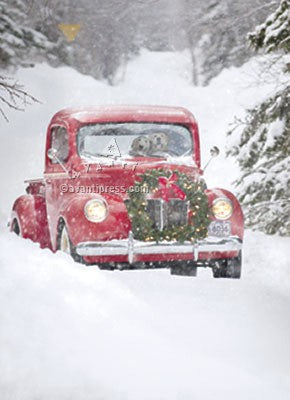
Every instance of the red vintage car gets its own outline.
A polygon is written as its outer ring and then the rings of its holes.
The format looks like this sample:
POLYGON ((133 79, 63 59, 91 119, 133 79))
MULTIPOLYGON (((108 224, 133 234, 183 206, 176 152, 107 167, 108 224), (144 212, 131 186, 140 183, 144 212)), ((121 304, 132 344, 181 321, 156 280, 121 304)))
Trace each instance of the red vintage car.
POLYGON ((244 228, 243 215, 240 204, 233 194, 226 190, 217 188, 208 189, 204 181, 200 161, 200 149, 198 127, 194 116, 185 108, 158 106, 105 106, 62 110, 54 115, 48 127, 45 156, 44 178, 27 181, 26 193, 14 202, 9 228, 17 234, 39 243, 42 248, 49 248, 54 252, 60 250, 70 254, 77 261, 88 265, 96 264, 101 268, 115 269, 156 268, 167 267, 175 274, 196 276, 197 267, 211 267, 214 277, 241 278, 241 254, 244 228))

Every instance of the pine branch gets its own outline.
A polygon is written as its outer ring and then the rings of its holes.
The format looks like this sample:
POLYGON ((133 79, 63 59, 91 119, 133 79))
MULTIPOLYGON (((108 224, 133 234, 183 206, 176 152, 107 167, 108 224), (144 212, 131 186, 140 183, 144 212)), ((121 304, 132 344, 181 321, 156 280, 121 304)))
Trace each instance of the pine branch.
POLYGON ((252 16, 256 15, 258 11, 263 10, 267 8, 271 8, 270 9, 277 6, 277 2, 275 1, 273 1, 267 4, 263 4, 260 6, 258 6, 253 8, 252 7, 250 12, 245 14, 241 17, 237 18, 234 19, 233 22, 232 26, 235 26, 238 22, 242 20, 247 19, 252 16))
POLYGON ((33 103, 40 103, 40 101, 30 94, 24 89, 23 85, 21 85, 16 81, 11 78, 0 75, 0 113, 4 119, 8 122, 9 121, 3 107, 3 104, 12 109, 19 111, 24 111, 25 106, 29 105, 33 103))

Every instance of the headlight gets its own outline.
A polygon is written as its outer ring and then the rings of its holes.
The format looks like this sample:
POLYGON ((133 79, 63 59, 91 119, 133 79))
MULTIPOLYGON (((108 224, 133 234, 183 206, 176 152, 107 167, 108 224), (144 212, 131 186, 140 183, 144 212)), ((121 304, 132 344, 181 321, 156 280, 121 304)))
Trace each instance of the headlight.
POLYGON ((84 208, 84 212, 87 219, 92 222, 102 222, 107 216, 108 211, 106 201, 100 198, 98 199, 93 199, 87 202, 84 208))
POLYGON ((233 210, 232 202, 227 198, 218 198, 216 199, 215 199, 212 206, 212 210, 215 217, 220 220, 225 220, 231 217, 233 210))

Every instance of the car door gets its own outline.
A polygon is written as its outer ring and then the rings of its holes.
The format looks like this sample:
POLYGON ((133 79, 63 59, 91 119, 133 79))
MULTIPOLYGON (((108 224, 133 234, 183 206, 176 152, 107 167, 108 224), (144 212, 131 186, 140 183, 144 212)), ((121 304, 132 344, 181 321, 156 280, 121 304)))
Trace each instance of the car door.
POLYGON ((66 127, 61 125, 53 125, 49 136, 50 138, 50 149, 54 149, 55 155, 53 158, 48 158, 45 175, 45 185, 46 197, 47 213, 49 217, 49 223, 51 238, 54 248, 55 246, 55 237, 58 222, 64 202, 67 200, 68 192, 63 191, 64 186, 69 184, 69 179, 68 165, 69 157, 69 136, 66 127))

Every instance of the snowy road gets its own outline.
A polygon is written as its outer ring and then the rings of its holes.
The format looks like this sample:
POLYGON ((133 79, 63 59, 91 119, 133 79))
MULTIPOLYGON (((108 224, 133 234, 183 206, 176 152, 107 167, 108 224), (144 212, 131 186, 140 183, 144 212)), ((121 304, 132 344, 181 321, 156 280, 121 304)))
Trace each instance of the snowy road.
POLYGON ((74 400, 87 399, 159 399, 176 400, 183 399, 231 399, 244 400, 271 399, 288 400, 290 396, 290 304, 289 259, 290 240, 246 232, 243 280, 217 280, 212 278, 209 270, 201 270, 197 278, 173 277, 167 271, 105 272, 94 267, 86 268, 73 263, 68 256, 39 249, 34 243, 17 238, 13 234, 1 233, 0 240, 0 302, 1 306, 0 319, 0 385, 1 399, 41 400, 61 398, 74 400))
POLYGON ((217 185, 229 189, 238 172, 232 160, 225 158, 226 130, 235 115, 242 116, 245 109, 262 100, 271 88, 252 85, 258 70, 256 61, 251 61, 239 69, 233 68, 224 71, 205 88, 191 86, 185 73, 188 58, 181 54, 144 52, 129 64, 125 82, 114 88, 67 68, 54 69, 45 65, 19 70, 18 77, 42 103, 32 106, 24 113, 9 113, 10 123, 1 120, 0 171, 1 188, 0 208, 0 400, 230 400, 290 400, 290 239, 266 236, 258 233, 246 232, 243 274, 241 281, 213 279, 209 270, 201 270, 196 278, 170 276, 169 271, 104 272, 95 267, 85 268, 74 263, 68 256, 38 249, 37 245, 8 233, 5 225, 14 199, 24 191, 23 179, 38 177, 42 174, 45 130, 50 117, 61 108, 73 105, 125 103, 171 104, 185 106, 195 114, 200 126, 204 166, 211 145, 219 145, 222 155, 208 167, 206 175, 209 186, 217 185))

